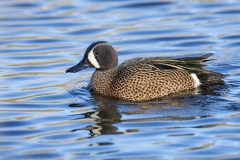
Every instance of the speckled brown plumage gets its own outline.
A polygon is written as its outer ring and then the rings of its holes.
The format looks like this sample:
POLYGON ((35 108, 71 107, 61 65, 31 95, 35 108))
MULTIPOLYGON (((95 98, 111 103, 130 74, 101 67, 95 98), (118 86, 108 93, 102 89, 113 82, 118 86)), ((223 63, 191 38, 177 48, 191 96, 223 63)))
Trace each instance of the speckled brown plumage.
POLYGON ((213 54, 208 54, 199 57, 171 58, 163 58, 159 57, 151 58, 135 58, 124 62, 117 67, 117 62, 118 58, 115 50, 110 44, 104 41, 99 41, 90 45, 87 49, 82 60, 76 65, 68 69, 66 72, 76 72, 85 68, 90 67, 96 68, 96 70, 93 74, 89 84, 92 92, 107 96, 130 101, 144 101, 157 98, 181 91, 195 88, 199 85, 191 75, 192 73, 196 74, 197 79, 200 79, 201 85, 219 83, 224 76, 215 72, 205 70, 201 62, 207 61, 205 60, 213 54))
POLYGON ((157 98, 173 93, 180 91, 194 88, 195 84, 194 80, 187 71, 183 69, 179 69, 163 70, 155 66, 151 61, 151 59, 143 58, 137 58, 125 62, 118 67, 110 70, 96 71, 94 72, 90 82, 93 91, 105 95, 123 99, 131 101, 143 101, 157 98))

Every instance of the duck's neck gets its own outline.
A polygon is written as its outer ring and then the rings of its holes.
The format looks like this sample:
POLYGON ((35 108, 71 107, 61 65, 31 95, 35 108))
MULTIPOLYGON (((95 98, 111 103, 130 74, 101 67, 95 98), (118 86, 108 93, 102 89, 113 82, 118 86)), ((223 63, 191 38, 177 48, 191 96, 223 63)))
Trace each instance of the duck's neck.
POLYGON ((91 79, 89 85, 91 88, 93 92, 99 93, 104 95, 108 95, 108 92, 109 94, 111 89, 110 89, 114 79, 117 74, 117 68, 112 68, 114 69, 104 70, 96 70, 93 74, 91 79))

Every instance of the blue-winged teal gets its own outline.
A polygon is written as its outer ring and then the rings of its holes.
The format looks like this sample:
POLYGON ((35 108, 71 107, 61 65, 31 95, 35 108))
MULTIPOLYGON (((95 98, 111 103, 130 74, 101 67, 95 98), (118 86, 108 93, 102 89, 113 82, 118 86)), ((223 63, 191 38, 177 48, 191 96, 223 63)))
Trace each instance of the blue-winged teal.
POLYGON ((118 57, 114 48, 106 41, 99 41, 91 44, 87 49, 82 60, 76 65, 66 70, 66 72, 77 72, 89 67, 96 69, 91 78, 89 85, 91 89, 94 93, 98 93, 105 96, 108 96, 130 101, 143 101, 157 98, 184 90, 192 89, 205 84, 219 83, 224 76, 218 73, 208 71, 203 68, 204 65, 200 64, 213 54, 209 53, 200 57, 189 57, 173 59, 174 58, 163 58, 159 57, 151 58, 135 58, 124 62, 118 66, 118 57))

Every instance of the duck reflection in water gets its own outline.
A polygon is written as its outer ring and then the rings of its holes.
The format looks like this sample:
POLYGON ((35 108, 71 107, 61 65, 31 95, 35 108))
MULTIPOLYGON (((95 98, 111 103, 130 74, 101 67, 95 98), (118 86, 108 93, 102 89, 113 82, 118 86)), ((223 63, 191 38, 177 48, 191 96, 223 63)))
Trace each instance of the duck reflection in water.
MULTIPOLYGON (((92 112, 88 112, 84 113, 84 118, 90 118, 94 119, 94 123, 93 121, 92 125, 79 129, 73 130, 73 131, 85 129, 89 130, 90 132, 91 137, 100 136, 98 135, 107 134, 124 134, 124 133, 117 130, 119 129, 115 126, 112 126, 115 124, 120 122, 122 117, 121 113, 119 112, 117 107, 116 106, 100 105, 92 112)), ((73 107, 78 107, 78 106, 82 107, 82 104, 71 104, 68 106, 73 107)))

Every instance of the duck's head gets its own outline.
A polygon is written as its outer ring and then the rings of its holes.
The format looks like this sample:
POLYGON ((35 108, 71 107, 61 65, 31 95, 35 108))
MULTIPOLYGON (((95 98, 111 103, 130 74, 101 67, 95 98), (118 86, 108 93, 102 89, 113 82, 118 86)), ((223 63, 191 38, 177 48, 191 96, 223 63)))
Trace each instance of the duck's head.
POLYGON ((87 49, 84 55, 82 60, 79 63, 72 67, 66 70, 66 73, 69 72, 75 73, 86 68, 95 68, 98 70, 107 70, 112 68, 117 67, 118 63, 118 58, 117 54, 115 50, 108 42, 104 41, 99 41, 91 44, 87 49))

